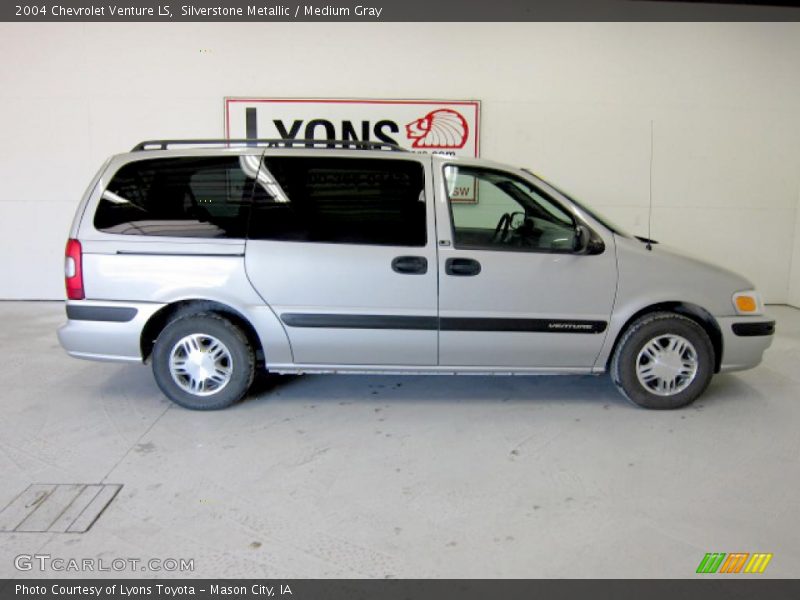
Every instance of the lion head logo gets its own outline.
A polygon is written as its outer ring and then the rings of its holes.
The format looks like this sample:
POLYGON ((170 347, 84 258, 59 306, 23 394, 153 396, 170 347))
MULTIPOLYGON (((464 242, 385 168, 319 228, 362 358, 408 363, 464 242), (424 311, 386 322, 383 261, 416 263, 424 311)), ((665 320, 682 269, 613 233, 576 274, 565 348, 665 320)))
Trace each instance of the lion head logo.
POLYGON ((469 132, 468 124, 462 115, 455 110, 447 109, 437 109, 429 113, 424 117, 411 122, 406 125, 407 137, 413 141, 412 148, 461 148, 466 144, 469 132))

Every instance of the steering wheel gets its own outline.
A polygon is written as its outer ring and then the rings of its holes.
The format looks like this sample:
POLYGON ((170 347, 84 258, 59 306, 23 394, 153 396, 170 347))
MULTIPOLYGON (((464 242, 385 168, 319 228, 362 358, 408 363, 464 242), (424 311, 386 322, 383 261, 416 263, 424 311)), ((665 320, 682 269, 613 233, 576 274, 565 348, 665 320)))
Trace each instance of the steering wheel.
MULTIPOLYGON (((524 225, 526 215, 523 211, 515 211, 510 213, 504 213, 500 218, 496 226, 492 239, 492 243, 499 241, 505 244, 509 239, 509 235, 512 231, 512 224, 516 216, 522 216, 524 225)), ((513 229, 515 230, 519 228, 518 227, 513 229)))
POLYGON ((511 216, 509 213, 504 213, 500 218, 495 228, 494 233, 491 240, 492 243, 499 241, 504 242, 507 237, 510 228, 511 216))

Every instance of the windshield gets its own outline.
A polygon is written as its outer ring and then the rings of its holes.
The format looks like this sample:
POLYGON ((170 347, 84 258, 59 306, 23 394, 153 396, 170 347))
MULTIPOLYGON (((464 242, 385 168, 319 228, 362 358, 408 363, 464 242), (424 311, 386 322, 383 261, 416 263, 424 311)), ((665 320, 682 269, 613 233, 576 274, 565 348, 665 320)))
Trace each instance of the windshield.
POLYGON ((557 186, 526 168, 521 169, 545 183, 569 200, 576 206, 597 221, 616 234, 626 237, 631 237, 633 236, 619 226, 594 210, 588 207, 573 196, 557 186))

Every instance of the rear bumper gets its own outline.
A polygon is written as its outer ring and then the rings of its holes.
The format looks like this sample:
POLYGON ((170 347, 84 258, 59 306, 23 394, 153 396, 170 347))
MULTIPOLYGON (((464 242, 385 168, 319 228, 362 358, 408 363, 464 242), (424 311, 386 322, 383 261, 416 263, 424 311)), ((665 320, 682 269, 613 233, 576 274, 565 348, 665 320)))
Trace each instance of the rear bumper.
POLYGON ((81 300, 83 301, 67 301, 66 309, 68 321, 58 331, 59 342, 69 355, 83 359, 107 361, 142 362, 140 339, 143 328, 152 315, 165 305, 157 303, 137 303, 81 300))
POLYGON ((723 353, 720 372, 727 372, 748 369, 756 366, 762 361, 763 353, 771 344, 774 336, 775 328, 775 320, 763 315, 756 317, 727 317, 717 318, 723 337, 723 353))

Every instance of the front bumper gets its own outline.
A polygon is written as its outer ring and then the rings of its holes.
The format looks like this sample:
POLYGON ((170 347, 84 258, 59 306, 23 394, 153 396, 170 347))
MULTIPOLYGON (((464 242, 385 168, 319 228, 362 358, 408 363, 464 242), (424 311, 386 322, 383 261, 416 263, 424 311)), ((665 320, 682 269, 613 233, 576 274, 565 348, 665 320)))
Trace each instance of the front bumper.
POLYGON ((728 372, 748 369, 756 366, 762 361, 763 353, 771 344, 774 336, 775 328, 775 321, 766 315, 748 317, 718 317, 717 320, 721 330, 723 339, 723 354, 720 368, 720 372, 728 372))
POLYGON ((138 303, 82 300, 67 302, 66 306, 68 321, 58 331, 59 342, 69 355, 79 358, 92 360, 134 362, 142 362, 141 343, 142 330, 152 315, 165 305, 158 303, 138 303))

